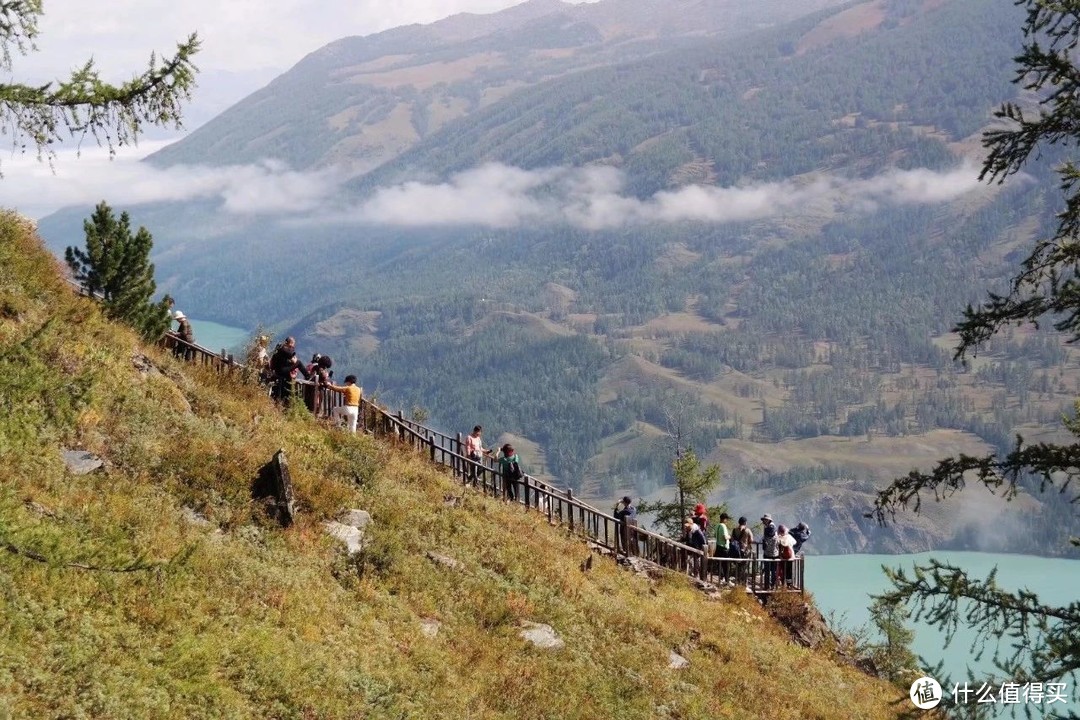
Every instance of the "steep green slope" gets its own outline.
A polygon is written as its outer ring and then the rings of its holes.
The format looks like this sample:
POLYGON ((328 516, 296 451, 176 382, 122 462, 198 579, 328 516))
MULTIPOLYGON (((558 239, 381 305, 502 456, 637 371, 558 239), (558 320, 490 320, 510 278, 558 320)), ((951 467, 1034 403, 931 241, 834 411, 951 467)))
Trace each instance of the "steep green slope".
POLYGON ((371 439, 329 432, 300 411, 282 414, 255 390, 138 345, 133 333, 104 321, 94 303, 71 293, 27 223, 6 212, 0 221, 0 429, 0 609, 0 717, 266 718, 427 717, 451 718, 654 717, 884 718, 896 716, 897 691, 836 663, 827 653, 794 648, 779 629, 740 593, 710 602, 678 577, 644 581, 598 559, 588 574, 578 569, 585 545, 519 510, 468 492, 455 508, 444 503, 445 496, 462 490, 416 456, 371 439), (258 468, 280 446, 290 459, 300 509, 298 523, 284 531, 267 522, 248 490, 258 468), (320 525, 348 506, 367 508, 374 518, 363 554, 348 561, 320 525), (518 636, 522 620, 550 623, 567 642, 561 651, 537 651, 518 636), (105 468, 79 477, 68 472, 59 456, 61 448, 82 447, 104 458, 105 468), (777 656, 799 668, 799 682, 772 682, 777 656), (681 672, 667 668, 673 648, 688 656, 692 664, 681 672), (459 561, 453 570, 429 561, 429 549, 459 561), (434 637, 422 632, 422 620, 440 623, 434 637))

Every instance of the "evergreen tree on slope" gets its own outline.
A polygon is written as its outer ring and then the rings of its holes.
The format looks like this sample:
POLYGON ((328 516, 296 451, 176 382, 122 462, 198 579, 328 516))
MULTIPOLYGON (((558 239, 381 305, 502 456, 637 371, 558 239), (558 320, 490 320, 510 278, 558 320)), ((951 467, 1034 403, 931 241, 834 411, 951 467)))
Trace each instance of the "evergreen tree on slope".
POLYGON ((169 327, 168 297, 157 303, 150 302, 156 288, 154 279, 154 266, 148 260, 153 243, 151 233, 143 226, 132 235, 129 215, 126 211, 116 218, 108 204, 102 201, 89 219, 84 221, 86 250, 70 246, 65 250, 65 259, 75 278, 89 294, 101 295, 106 313, 111 317, 126 322, 136 328, 146 340, 157 340, 169 327))

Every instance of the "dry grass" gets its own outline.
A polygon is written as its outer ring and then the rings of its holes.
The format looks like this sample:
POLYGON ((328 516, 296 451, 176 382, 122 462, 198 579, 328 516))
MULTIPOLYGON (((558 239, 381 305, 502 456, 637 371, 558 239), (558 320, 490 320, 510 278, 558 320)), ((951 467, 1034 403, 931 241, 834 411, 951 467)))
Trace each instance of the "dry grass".
POLYGON ((587 550, 580 540, 528 513, 469 492, 455 508, 444 504, 445 495, 464 491, 414 454, 378 441, 326 431, 301 410, 281 412, 256 392, 138 345, 132 332, 103 321, 93 303, 68 293, 36 238, 8 215, 0 220, 0 402, 7 412, 0 416, 0 541, 21 551, 0 553, 0 717, 188 718, 729 718, 893 718, 896 691, 822 655, 790 645, 784 634, 755 604, 738 594, 710 602, 677 576, 649 582, 601 561, 585 574, 578 567, 587 550), (288 453, 300 502, 299 521, 286 532, 270 525, 250 498, 251 478, 279 447, 288 453), (347 507, 367 508, 374 516, 365 553, 349 560, 322 530, 322 522, 347 507), (60 461, 60 448, 79 445, 104 457, 108 468, 90 475, 73 477, 60 461), (551 624, 567 642, 561 651, 534 650, 518 636, 523 619, 551 624), (132 366, 132 352, 145 352, 159 371, 142 374, 132 366), (430 549, 455 558, 461 567, 451 571, 425 558, 430 549), (668 670, 668 653, 678 648, 692 663, 685 671, 668 670), (117 569, 139 563, 148 569, 135 572, 85 571, 71 562, 117 569), (428 638, 419 627, 426 618, 442 623, 437 636, 428 638), (770 681, 777 666, 799 668, 783 682, 770 681))

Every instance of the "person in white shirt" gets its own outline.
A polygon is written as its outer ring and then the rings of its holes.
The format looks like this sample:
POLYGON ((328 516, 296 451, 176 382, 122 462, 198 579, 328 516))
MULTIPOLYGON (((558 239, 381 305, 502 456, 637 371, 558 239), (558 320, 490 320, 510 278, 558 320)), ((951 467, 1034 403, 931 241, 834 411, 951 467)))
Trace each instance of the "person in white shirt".
POLYGON ((793 579, 793 569, 794 547, 797 541, 787 529, 785 525, 779 525, 777 529, 777 543, 779 552, 779 556, 782 561, 780 564, 780 570, 778 574, 778 585, 782 588, 793 579))
MULTIPOLYGON (((483 458, 490 455, 491 451, 483 448, 482 439, 482 426, 478 425, 473 428, 472 433, 466 438, 465 447, 465 453, 467 458, 475 463, 481 463, 483 458)), ((468 471, 468 476, 475 486, 477 479, 477 469, 476 465, 470 465, 468 471)))

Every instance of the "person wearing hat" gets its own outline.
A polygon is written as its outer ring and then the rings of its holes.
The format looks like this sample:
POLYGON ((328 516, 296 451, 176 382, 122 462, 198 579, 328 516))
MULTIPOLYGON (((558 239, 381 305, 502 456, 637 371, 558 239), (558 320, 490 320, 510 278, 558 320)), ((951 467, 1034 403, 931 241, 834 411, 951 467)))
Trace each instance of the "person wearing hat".
POLYGON ((500 472, 503 482, 505 496, 511 501, 517 502, 517 483, 525 476, 520 467, 520 459, 510 443, 506 443, 501 449, 498 459, 500 472))
POLYGON ((763 526, 761 547, 763 563, 762 568, 762 578, 765 589, 772 589, 775 585, 779 554, 779 546, 777 540, 777 530, 770 515, 766 512, 761 519, 763 526))
POLYGON ((176 334, 181 342, 174 345, 174 355, 189 360, 193 357, 194 352, 192 347, 194 343, 193 329, 190 322, 182 311, 177 310, 174 314, 173 318, 178 324, 176 334))
POLYGON ((616 504, 613 515, 619 523, 616 529, 616 533, 617 549, 621 544, 623 552, 629 554, 629 550, 632 545, 630 541, 630 533, 629 528, 637 525, 636 515, 637 511, 630 496, 624 496, 620 502, 616 504))
POLYGON ((709 521, 707 515, 707 507, 702 503, 697 503, 694 507, 693 518, 694 523, 697 524, 703 533, 708 533, 709 521))

